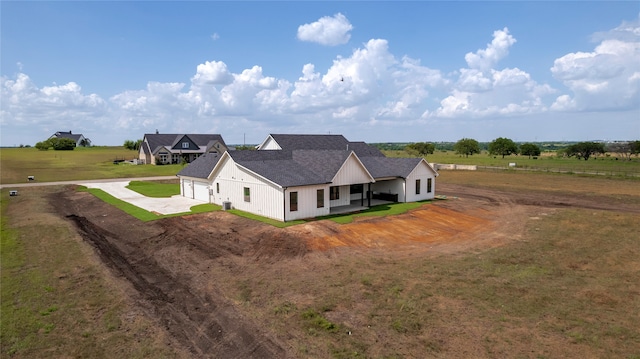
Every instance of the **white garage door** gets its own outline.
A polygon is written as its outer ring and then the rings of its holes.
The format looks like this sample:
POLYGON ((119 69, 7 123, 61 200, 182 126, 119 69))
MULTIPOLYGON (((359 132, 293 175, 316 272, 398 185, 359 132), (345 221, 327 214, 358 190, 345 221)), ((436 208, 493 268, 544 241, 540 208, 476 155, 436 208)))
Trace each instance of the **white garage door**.
POLYGON ((207 188, 208 184, 209 183, 203 182, 195 182, 194 180, 194 198, 202 201, 209 202, 209 189, 207 188))

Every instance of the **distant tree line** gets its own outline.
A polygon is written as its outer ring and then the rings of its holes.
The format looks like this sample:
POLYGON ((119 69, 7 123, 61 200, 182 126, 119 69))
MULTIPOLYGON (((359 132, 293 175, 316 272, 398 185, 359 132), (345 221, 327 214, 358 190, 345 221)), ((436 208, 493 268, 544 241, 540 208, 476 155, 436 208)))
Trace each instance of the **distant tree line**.
MULTIPOLYGON (((432 154, 437 150, 453 150, 458 154, 463 155, 467 157, 485 150, 487 150, 490 155, 499 156, 521 155, 535 158, 541 154, 542 150, 538 144, 529 142, 518 145, 512 140, 508 138, 499 137, 490 142, 483 145, 474 139, 468 138, 463 138, 456 142, 446 146, 442 143, 430 143, 426 142, 408 143, 399 143, 373 144, 380 149, 393 150, 404 150, 410 153, 425 156, 432 154)), ((601 142, 582 142, 568 143, 563 146, 555 145, 560 148, 556 151, 559 157, 572 157, 587 160, 593 156, 609 152, 616 153, 624 159, 630 160, 632 155, 640 156, 640 141, 631 141, 627 142, 617 142, 606 145, 601 142)))

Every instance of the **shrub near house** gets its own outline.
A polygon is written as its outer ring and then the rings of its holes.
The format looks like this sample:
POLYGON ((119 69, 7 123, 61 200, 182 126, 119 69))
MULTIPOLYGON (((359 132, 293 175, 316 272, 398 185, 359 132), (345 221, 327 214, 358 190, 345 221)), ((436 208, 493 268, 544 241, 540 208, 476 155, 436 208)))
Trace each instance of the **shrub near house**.
POLYGON ((35 147, 39 150, 47 150, 52 147, 54 150, 72 150, 76 147, 76 143, 74 140, 67 138, 59 138, 53 137, 48 140, 36 143, 35 147))

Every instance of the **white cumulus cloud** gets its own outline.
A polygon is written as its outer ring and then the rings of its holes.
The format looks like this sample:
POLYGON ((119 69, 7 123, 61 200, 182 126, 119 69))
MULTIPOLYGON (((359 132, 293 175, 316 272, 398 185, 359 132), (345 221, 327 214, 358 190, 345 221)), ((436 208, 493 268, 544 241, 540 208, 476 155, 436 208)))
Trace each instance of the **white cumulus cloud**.
POLYGON ((607 33, 599 33, 595 38, 602 40, 591 52, 580 52, 570 53, 555 60, 551 71, 554 77, 561 82, 570 90, 572 94, 561 94, 553 105, 553 109, 560 110, 582 110, 631 109, 640 107, 640 81, 634 80, 640 72, 640 19, 633 22, 626 22, 607 33))
POLYGON ((492 42, 484 49, 477 50, 476 53, 466 53, 465 58, 469 68, 484 71, 491 69, 503 58, 508 55, 508 49, 517 41, 509 32, 508 27, 503 29, 494 31, 492 42))
POLYGON ((347 18, 343 14, 339 13, 332 17, 326 16, 321 18, 315 22, 299 26, 297 34, 298 39, 302 41, 315 42, 323 45, 332 46, 346 44, 350 38, 350 33, 353 27, 347 18))
POLYGON ((548 108, 543 99, 556 91, 547 84, 539 84, 531 78, 530 74, 520 68, 511 68, 495 69, 497 63, 508 55, 508 49, 517 41, 506 28, 493 32, 493 40, 486 48, 464 55, 469 68, 463 68, 456 72, 457 78, 449 89, 449 95, 440 101, 440 106, 433 111, 425 112, 425 116, 432 118, 483 118, 499 116, 510 117, 508 116, 546 112, 548 108))

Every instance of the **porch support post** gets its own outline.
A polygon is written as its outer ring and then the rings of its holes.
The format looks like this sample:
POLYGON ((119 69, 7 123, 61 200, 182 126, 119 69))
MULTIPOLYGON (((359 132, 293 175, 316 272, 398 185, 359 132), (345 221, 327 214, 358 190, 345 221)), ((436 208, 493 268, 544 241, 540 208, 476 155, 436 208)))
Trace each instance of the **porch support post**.
POLYGON ((367 207, 371 207, 371 183, 368 183, 367 197, 367 201, 368 201, 367 207))

